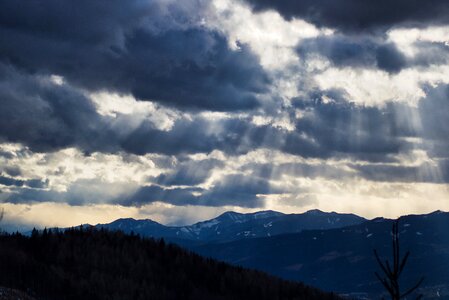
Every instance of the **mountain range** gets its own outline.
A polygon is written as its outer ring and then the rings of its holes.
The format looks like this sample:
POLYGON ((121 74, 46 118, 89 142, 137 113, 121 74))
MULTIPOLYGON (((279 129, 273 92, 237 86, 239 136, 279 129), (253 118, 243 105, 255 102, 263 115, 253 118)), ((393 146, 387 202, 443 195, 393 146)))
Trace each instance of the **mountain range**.
POLYGON ((297 233, 304 230, 317 229, 330 229, 359 224, 367 220, 353 214, 341 214, 333 212, 328 213, 317 210, 313 210, 300 214, 285 214, 274 211, 262 211, 254 213, 248 213, 244 214, 235 212, 226 212, 215 218, 201 222, 186 226, 166 226, 148 219, 142 220, 136 220, 131 218, 119 219, 107 224, 99 224, 94 227, 112 230, 120 230, 126 233, 133 233, 148 237, 163 238, 181 244, 199 244, 213 242, 228 242, 243 239, 265 237, 288 233, 297 233))
MULTIPOLYGON (((378 218, 355 225, 325 230, 308 230, 297 233, 279 235, 266 238, 243 239, 230 242, 220 243, 216 242, 192 247, 195 252, 207 257, 212 257, 232 264, 260 270, 288 279, 303 282, 325 290, 348 295, 352 298, 369 299, 380 299, 384 290, 373 272, 381 272, 372 250, 377 249, 383 260, 392 260, 391 231, 393 220, 378 218)), ((403 289, 411 286, 423 276, 425 277, 424 283, 419 291, 425 295, 425 299, 449 299, 449 214, 439 211, 426 215, 410 215, 399 218, 401 255, 405 255, 406 251, 411 250, 407 264, 401 277, 403 289)))
MULTIPOLYGON (((373 299, 381 297, 384 289, 373 274, 380 271, 373 253, 374 248, 378 250, 383 259, 391 259, 391 228, 393 220, 382 218, 368 220, 353 214, 344 214, 312 210, 301 214, 285 214, 273 211, 264 211, 246 214, 227 212, 213 219, 187 226, 166 226, 150 220, 119 219, 109 224, 99 224, 95 227, 139 234, 143 236, 161 238, 178 244, 204 256, 213 258, 236 265, 264 271, 285 279, 304 282, 327 291, 332 291, 358 299, 373 299)), ((404 216, 400 218, 400 239, 402 256, 406 250, 412 251, 402 277, 403 288, 411 285, 423 275, 426 279, 419 291, 424 294, 426 299, 449 299, 449 213, 438 211, 429 214, 404 216)))

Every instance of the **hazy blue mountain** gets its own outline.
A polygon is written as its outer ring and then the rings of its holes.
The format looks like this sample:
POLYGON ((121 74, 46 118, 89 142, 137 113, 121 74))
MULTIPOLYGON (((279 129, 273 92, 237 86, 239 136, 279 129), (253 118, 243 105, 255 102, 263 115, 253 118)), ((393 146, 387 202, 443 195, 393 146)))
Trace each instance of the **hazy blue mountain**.
MULTIPOLYGON (((391 259, 391 232, 392 220, 378 218, 364 223, 337 229, 317 230, 308 230, 292 234, 285 234, 262 238, 244 239, 225 243, 219 242, 193 247, 193 250, 202 255, 215 258, 234 264, 257 269, 288 279, 297 280, 327 290, 378 299, 383 288, 374 276, 374 271, 380 271, 373 254, 373 249, 377 249, 384 259, 391 259)), ((449 214, 438 211, 427 215, 413 215, 400 217, 400 241, 402 254, 407 250, 411 250, 411 256, 402 276, 404 288, 424 275, 425 299, 449 299, 449 214)))
POLYGON ((337 228, 361 223, 367 220, 353 214, 341 214, 333 212, 329 213, 316 210, 312 210, 301 214, 285 214, 273 211, 264 211, 244 214, 233 212, 227 212, 213 219, 197 223, 187 226, 165 226, 151 220, 120 219, 108 224, 99 224, 95 226, 101 228, 101 227, 112 230, 121 230, 127 233, 133 232, 142 236, 161 237, 183 244, 189 241, 204 242, 223 242, 260 237, 268 237, 281 234, 302 232, 302 230, 313 229, 326 229, 337 228))

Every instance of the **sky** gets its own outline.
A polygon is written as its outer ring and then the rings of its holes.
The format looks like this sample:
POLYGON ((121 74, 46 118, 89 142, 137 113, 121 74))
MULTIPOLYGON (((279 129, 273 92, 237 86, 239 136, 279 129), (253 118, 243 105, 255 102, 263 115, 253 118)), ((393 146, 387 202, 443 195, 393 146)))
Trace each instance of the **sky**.
POLYGON ((0 204, 5 213, 2 227, 12 230, 29 228, 104 223, 121 217, 150 218, 165 224, 187 224, 213 217, 225 211, 249 212, 268 209, 298 214, 310 209, 354 213, 368 218, 387 217, 449 209, 449 7, 446 0, 304 0, 126 0, 32 0, 28 1, 4 0, 0 2, 0 204))

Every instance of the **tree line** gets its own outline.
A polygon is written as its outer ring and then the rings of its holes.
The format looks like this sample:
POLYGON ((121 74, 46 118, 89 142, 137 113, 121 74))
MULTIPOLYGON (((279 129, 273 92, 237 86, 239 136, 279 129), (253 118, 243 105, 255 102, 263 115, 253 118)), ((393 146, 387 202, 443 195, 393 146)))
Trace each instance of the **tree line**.
POLYGON ((197 255, 171 244, 165 243, 163 239, 158 240, 146 238, 133 234, 127 235, 119 231, 113 232, 82 227, 63 231, 51 230, 33 231, 30 237, 18 234, 0 234, 0 285, 25 291, 38 299, 193 299, 197 300, 208 299, 337 299, 336 295, 323 292, 299 283, 282 280, 264 273, 233 266, 197 255))

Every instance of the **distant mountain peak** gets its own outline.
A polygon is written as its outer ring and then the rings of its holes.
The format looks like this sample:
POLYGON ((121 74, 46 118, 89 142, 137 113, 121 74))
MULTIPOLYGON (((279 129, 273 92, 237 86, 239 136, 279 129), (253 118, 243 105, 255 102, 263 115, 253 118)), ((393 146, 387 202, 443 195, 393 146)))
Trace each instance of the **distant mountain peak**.
POLYGON ((216 218, 218 218, 222 216, 231 216, 238 215, 242 215, 242 213, 240 213, 232 211, 227 211, 223 213, 216 218))
POLYGON ((284 215, 283 213, 271 210, 267 210, 263 211, 260 211, 252 213, 240 213, 232 211, 228 211, 222 214, 215 218, 217 220, 224 220, 229 219, 233 221, 240 222, 241 222, 254 219, 259 219, 279 216, 284 215))
POLYGON ((114 221, 115 222, 133 222, 137 221, 136 219, 132 218, 120 218, 114 221))
POLYGON ((159 223, 151 219, 143 219, 125 218, 120 218, 114 221, 115 222, 121 222, 126 223, 124 222, 133 223, 138 223, 142 222, 151 223, 159 223))
POLYGON ((309 210, 305 212, 305 214, 318 215, 326 214, 327 213, 318 209, 311 209, 313 210, 309 210))
POLYGON ((283 213, 271 210, 264 210, 266 211, 261 211, 253 213, 251 214, 253 215, 257 218, 262 218, 269 217, 285 215, 283 213))

